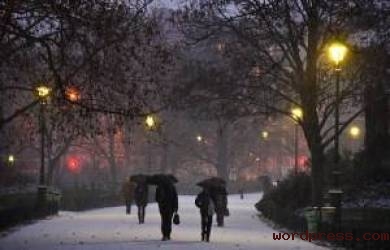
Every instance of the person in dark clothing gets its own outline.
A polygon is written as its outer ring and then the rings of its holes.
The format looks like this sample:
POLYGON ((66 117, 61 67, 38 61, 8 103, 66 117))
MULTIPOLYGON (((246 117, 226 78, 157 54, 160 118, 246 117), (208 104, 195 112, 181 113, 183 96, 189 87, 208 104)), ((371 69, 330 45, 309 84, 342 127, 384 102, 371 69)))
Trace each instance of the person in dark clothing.
POLYGON ((228 215, 229 213, 227 206, 227 192, 225 188, 223 187, 217 187, 219 188, 214 188, 210 191, 211 193, 211 197, 215 205, 215 209, 217 220, 217 224, 220 228, 224 226, 224 217, 228 215))
POLYGON ((201 193, 198 194, 195 200, 195 205, 200 209, 201 219, 201 237, 202 241, 206 241, 209 242, 213 219, 213 215, 215 211, 215 206, 213 201, 208 190, 204 189, 201 193))
POLYGON ((146 182, 137 182, 136 189, 135 187, 134 194, 135 204, 137 205, 138 211, 138 216, 139 224, 143 224, 145 219, 145 209, 148 203, 148 184, 147 186, 146 182))
POLYGON ((126 209, 126 214, 130 214, 131 212, 131 206, 133 201, 134 195, 135 183, 130 180, 130 178, 124 182, 122 186, 122 190, 121 191, 125 201, 126 209))
POLYGON ((167 182, 165 183, 161 183, 157 185, 156 194, 156 200, 158 204, 161 217, 161 229, 163 237, 162 238, 163 241, 169 240, 171 239, 172 223, 173 216, 178 210, 178 195, 175 187, 173 183, 167 182))

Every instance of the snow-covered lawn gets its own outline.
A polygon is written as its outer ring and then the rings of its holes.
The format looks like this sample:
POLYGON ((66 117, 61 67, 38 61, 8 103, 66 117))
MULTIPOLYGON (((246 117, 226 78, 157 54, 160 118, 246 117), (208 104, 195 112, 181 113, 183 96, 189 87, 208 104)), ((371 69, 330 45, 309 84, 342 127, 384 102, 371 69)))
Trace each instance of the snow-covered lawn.
POLYGON ((211 250, 233 249, 237 250, 296 249, 325 249, 301 240, 273 241, 272 233, 276 232, 258 219, 253 204, 260 199, 261 194, 247 194, 244 200, 240 200, 238 196, 229 196, 230 217, 226 218, 224 229, 213 226, 210 243, 200 242, 200 215, 194 204, 194 196, 181 196, 179 203, 179 213, 181 217, 181 225, 173 227, 172 241, 161 242, 160 219, 156 204, 151 204, 147 207, 145 224, 138 225, 134 206, 131 215, 126 215, 124 207, 117 207, 100 209, 83 212, 62 212, 57 216, 25 226, 18 228, 4 237, 0 238, 0 250, 24 249, 49 250, 91 249, 112 250, 137 250, 156 249, 179 250, 194 250, 198 249, 211 250))

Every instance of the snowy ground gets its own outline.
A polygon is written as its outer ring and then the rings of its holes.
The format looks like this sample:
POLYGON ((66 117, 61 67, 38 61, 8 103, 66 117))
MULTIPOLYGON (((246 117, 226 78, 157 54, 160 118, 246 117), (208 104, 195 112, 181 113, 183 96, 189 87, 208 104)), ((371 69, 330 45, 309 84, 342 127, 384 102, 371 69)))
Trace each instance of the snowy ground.
POLYGON ((194 207, 194 196, 181 196, 179 203, 179 213, 181 217, 181 225, 173 227, 172 241, 161 243, 160 220, 156 204, 151 204, 147 207, 146 216, 146 224, 138 225, 134 207, 131 215, 125 215, 124 207, 105 208, 83 212, 62 212, 57 216, 19 228, 0 239, 0 250, 24 249, 55 250, 96 249, 100 250, 137 250, 156 249, 179 250, 220 250, 225 249, 229 250, 290 249, 326 249, 301 240, 274 241, 272 235, 275 231, 260 221, 257 217, 253 204, 260 199, 260 194, 248 194, 243 201, 236 196, 229 196, 230 217, 226 219, 224 228, 213 227, 210 243, 200 242, 200 218, 198 210, 194 207))

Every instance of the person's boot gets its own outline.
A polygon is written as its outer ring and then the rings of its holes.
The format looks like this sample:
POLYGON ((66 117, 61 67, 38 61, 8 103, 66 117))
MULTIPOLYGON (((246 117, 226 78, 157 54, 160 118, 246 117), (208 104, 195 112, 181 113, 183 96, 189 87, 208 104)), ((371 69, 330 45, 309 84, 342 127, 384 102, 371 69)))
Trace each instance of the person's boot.
POLYGON ((211 241, 209 240, 210 238, 210 234, 208 232, 206 235, 206 242, 207 242, 211 241))
POLYGON ((169 237, 163 236, 162 241, 167 241, 169 239, 167 238, 169 237))
POLYGON ((205 238, 205 233, 202 232, 201 237, 202 241, 206 241, 205 240, 206 236, 205 238))

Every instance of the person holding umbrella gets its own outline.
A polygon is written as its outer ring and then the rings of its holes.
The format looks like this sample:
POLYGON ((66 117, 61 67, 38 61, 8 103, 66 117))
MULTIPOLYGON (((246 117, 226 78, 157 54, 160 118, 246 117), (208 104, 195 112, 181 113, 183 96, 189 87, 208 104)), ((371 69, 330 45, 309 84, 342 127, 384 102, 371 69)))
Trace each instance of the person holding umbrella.
POLYGON ((198 183, 197 184, 197 185, 206 189, 209 191, 209 194, 214 203, 217 220, 217 224, 220 228, 224 226, 224 217, 229 215, 229 212, 227 206, 227 198, 226 183, 222 178, 216 177, 210 177, 198 183))
POLYGON ((172 222, 174 215, 178 218, 178 213, 177 215, 178 207, 178 196, 176 188, 174 184, 178 180, 171 175, 155 175, 149 178, 149 183, 157 185, 156 191, 156 195, 155 199, 158 204, 161 218, 161 223, 162 241, 171 240, 172 222))
POLYGON ((215 211, 215 206, 208 189, 204 188, 201 193, 198 194, 195 200, 195 205, 200 209, 201 219, 201 237, 202 241, 206 241, 209 242, 210 238, 211 229, 212 227, 213 215, 215 211))

